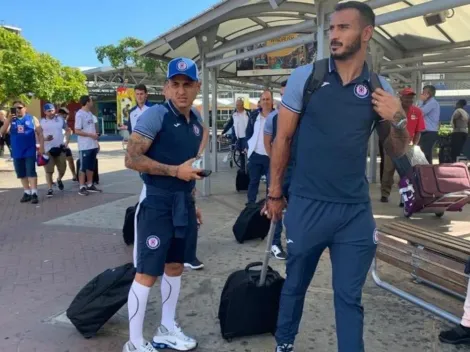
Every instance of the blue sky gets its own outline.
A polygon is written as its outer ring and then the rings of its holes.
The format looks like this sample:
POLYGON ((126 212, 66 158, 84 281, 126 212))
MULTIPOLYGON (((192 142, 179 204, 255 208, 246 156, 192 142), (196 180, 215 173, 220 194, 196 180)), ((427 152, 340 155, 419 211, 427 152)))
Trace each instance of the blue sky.
POLYGON ((39 51, 48 53, 60 60, 63 64, 76 67, 87 67, 102 66, 96 58, 95 47, 110 44, 114 44, 124 37, 131 36, 139 38, 147 42, 174 27, 204 11, 218 2, 218 0, 142 0, 136 1, 112 0, 82 0, 78 1, 64 0, 22 0, 14 1, 7 0, 1 1, 0 12, 0 20, 5 24, 16 26, 22 28, 22 34, 39 51))

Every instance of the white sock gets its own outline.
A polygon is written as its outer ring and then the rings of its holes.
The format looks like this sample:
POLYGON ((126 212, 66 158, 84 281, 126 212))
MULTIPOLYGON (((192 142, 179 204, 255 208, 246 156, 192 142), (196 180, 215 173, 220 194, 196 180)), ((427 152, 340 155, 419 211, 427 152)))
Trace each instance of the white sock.
POLYGON ((91 187, 92 185, 93 184, 88 184, 87 187, 91 187))
POLYGON ((139 283, 134 280, 134 281, 129 292, 128 301, 129 326, 130 340, 133 345, 138 349, 142 345, 144 341, 143 332, 143 326, 149 293, 151 288, 143 285, 139 283))
POLYGON ((30 189, 26 189, 25 191, 24 189, 24 193, 30 195, 31 195, 31 190, 30 189))
POLYGON ((180 291, 181 283, 181 276, 173 277, 168 276, 164 274, 161 281, 162 308, 162 315, 161 324, 169 330, 173 330, 175 326, 175 322, 176 308, 180 291))
POLYGON ((31 189, 31 194, 37 194, 37 189, 31 189))

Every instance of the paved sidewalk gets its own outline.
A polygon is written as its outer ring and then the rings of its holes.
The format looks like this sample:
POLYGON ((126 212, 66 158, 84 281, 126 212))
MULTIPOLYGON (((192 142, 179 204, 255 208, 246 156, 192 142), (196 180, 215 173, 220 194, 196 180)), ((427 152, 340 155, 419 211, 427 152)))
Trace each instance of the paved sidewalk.
MULTIPOLYGON (((134 171, 125 170, 123 160, 124 154, 119 143, 103 143, 100 158, 101 193, 82 198, 77 194, 78 186, 66 177, 65 192, 57 191, 54 198, 45 200, 45 186, 40 187, 41 201, 37 206, 19 203, 21 192, 11 170, 12 164, 0 160, 0 351, 75 352, 120 351, 127 337, 127 311, 126 306, 104 327, 96 338, 84 340, 66 319, 64 312, 79 289, 93 277, 105 269, 131 261, 131 249, 123 244, 121 231, 124 212, 127 206, 135 204, 142 183, 134 171)), ((214 195, 198 201, 204 216, 198 247, 199 258, 207 265, 203 271, 185 273, 177 317, 187 333, 196 336, 201 344, 196 351, 209 352, 273 352, 274 341, 271 335, 237 339, 228 344, 220 336, 217 313, 221 290, 228 274, 262 258, 265 245, 260 241, 252 241, 239 246, 233 239, 232 226, 246 199, 246 194, 234 192, 234 171, 222 164, 221 171, 210 176, 214 195)), ((438 342, 437 335, 442 328, 449 327, 446 323, 378 288, 369 279, 364 290, 366 351, 382 352, 465 351, 469 349, 443 345, 438 342)), ((336 348, 331 275, 328 253, 324 253, 309 291, 295 351, 335 352, 336 348)), ((438 301, 456 314, 461 314, 462 303, 425 287, 411 282, 408 276, 386 265, 380 265, 383 277, 434 302, 438 301)), ((470 237, 469 206, 463 213, 447 214, 440 220, 429 215, 417 216, 412 221, 418 224, 464 237, 470 237)), ((146 336, 150 338, 160 319, 160 291, 158 285, 152 290, 146 321, 146 336)), ((371 185, 375 217, 379 223, 400 216, 400 210, 394 203, 382 204, 375 201, 379 195, 377 185, 371 185)), ((273 260, 272 265, 284 275, 283 262, 273 260)), ((44 174, 40 170, 40 182, 44 182, 44 174)))

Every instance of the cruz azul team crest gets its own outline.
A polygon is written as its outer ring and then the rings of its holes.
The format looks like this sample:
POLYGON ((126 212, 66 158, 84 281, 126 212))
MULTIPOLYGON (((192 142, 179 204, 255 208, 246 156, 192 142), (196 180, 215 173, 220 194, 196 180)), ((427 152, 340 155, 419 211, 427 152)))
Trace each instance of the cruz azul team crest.
POLYGON ((362 99, 368 97, 369 93, 369 90, 367 86, 363 84, 356 84, 356 86, 354 88, 354 92, 357 97, 362 99))
POLYGON ((177 69, 180 71, 185 71, 187 69, 187 65, 185 61, 179 61, 177 64, 177 69))
POLYGON ((146 241, 147 247, 152 250, 153 250, 157 249, 160 245, 160 239, 156 236, 152 235, 148 237, 146 241))
POLYGON ((200 129, 197 125, 193 125, 193 130, 195 135, 198 136, 200 135, 200 129))

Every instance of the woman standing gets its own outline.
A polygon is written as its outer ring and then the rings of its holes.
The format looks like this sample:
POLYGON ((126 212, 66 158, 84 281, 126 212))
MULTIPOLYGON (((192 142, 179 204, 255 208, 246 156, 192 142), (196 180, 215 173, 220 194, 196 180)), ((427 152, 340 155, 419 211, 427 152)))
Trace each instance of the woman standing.
POLYGON ((463 109, 467 105, 467 101, 461 98, 456 104, 456 108, 451 118, 451 125, 453 129, 451 136, 451 154, 452 162, 456 162, 457 158, 460 154, 468 136, 468 128, 469 114, 463 109))

